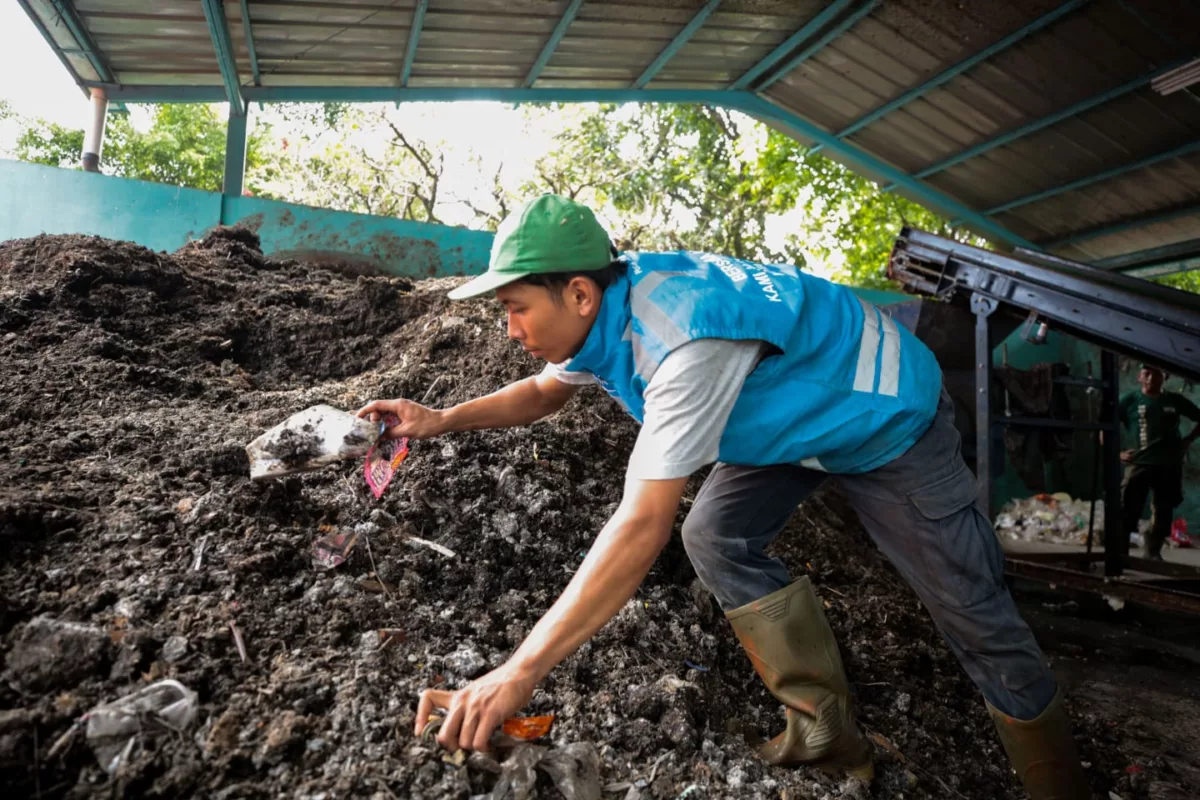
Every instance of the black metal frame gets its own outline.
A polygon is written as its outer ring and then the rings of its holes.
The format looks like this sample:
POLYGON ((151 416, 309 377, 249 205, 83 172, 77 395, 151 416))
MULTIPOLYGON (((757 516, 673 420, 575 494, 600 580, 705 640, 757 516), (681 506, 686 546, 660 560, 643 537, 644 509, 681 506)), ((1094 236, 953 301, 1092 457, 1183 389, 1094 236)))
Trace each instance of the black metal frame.
MULTIPOLYGON (((946 300, 967 300, 975 319, 975 362, 976 467, 984 506, 992 515, 992 442, 1000 426, 1030 426, 1103 432, 1102 465, 1105 501, 1104 522, 1105 535, 1104 578, 1076 573, 1078 581, 1119 579, 1129 560, 1129 542, 1121 523, 1117 353, 1159 364, 1173 373, 1200 381, 1200 303, 1192 295, 1044 254, 1021 251, 1022 259, 988 251, 906 227, 896 241, 888 267, 889 276, 915 291, 946 300), (1099 388, 1102 400, 1099 418, 1086 421, 1030 419, 993 413, 992 405, 994 334, 994 314, 1027 314, 1029 323, 1043 322, 1055 329, 1102 347, 1100 380, 1073 378, 1061 382, 1099 388)), ((1017 564, 1017 573, 1045 577, 1058 569, 1028 561, 1017 564)), ((1126 592, 1143 600, 1155 587, 1147 586, 1126 592)), ((1194 607, 1200 611, 1200 597, 1194 607)))
POLYGON ((976 303, 995 305, 987 315, 1002 305, 1026 314, 1032 312, 1054 328, 1120 354, 1160 364, 1173 373, 1200 382, 1200 297, 1177 290, 1048 255, 1021 251, 1023 260, 967 245, 906 227, 898 237, 889 264, 889 275, 914 290, 942 298, 964 295, 972 299, 972 310, 978 314, 976 303))

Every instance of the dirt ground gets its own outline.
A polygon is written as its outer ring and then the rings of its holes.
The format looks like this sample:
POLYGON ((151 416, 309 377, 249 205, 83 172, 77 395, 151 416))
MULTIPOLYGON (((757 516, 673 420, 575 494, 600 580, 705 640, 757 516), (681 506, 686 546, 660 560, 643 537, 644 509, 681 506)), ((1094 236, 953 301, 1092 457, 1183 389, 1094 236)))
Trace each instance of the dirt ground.
MULTIPOLYGON (((449 283, 354 275, 263 258, 252 233, 220 231, 171 255, 97 238, 55 236, 0 243, 0 785, 13 797, 594 798, 596 781, 610 798, 1021 798, 980 699, 911 593, 882 559, 833 491, 813 499, 795 515, 778 547, 796 574, 810 574, 825 598, 879 763, 871 789, 813 770, 767 769, 746 742, 778 731, 782 717, 692 571, 677 536, 619 617, 546 679, 526 713, 557 715, 550 737, 496 761, 457 758, 411 736, 417 694, 428 686, 457 687, 503 662, 561 590, 616 504, 635 427, 609 398, 589 389, 561 414, 525 429, 457 434, 415 444, 395 483, 378 502, 370 495, 358 463, 262 484, 249 481, 244 444, 297 410, 322 402, 350 410, 375 397, 403 396, 442 406, 477 396, 539 369, 506 338, 499 309, 485 301, 450 305, 442 296, 449 283), (176 679, 199 695, 197 720, 185 733, 144 731, 114 775, 105 774, 76 723, 88 710, 162 678, 176 679), (359 533, 347 562, 327 572, 312 565, 313 540, 330 531, 359 533)), ((1200 796, 1200 688, 1195 653, 1152 636, 1142 620, 1124 626, 1056 596, 1036 595, 1025 606, 1067 689, 1080 747, 1097 797, 1166 799, 1200 796)))

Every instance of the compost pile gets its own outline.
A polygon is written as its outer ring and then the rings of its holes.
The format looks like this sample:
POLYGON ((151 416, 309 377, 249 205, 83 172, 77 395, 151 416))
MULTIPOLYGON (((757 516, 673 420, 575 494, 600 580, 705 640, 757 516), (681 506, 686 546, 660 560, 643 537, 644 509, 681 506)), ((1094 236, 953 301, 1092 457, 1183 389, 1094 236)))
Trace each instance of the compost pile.
MULTIPOLYGON (((556 715, 550 736, 496 761, 451 755, 412 735, 417 695, 426 687, 454 688, 502 663, 562 590, 620 497, 624 464, 637 431, 612 400, 589 388, 558 416, 524 429, 467 433, 416 443, 391 488, 376 502, 363 480, 360 463, 302 476, 252 484, 243 445, 288 415, 319 402, 350 410, 373 398, 404 396, 440 407, 486 393, 539 368, 506 338, 500 308, 485 301, 450 305, 443 296, 450 283, 364 276, 264 258, 251 231, 221 229, 171 255, 92 237, 46 236, 0 244, 0 633, 0 781, 15 796, 280 797, 598 797, 636 798, 1021 797, 981 702, 912 594, 891 571, 834 492, 814 498, 795 516, 779 547, 796 575, 810 573, 825 598, 879 763, 874 790, 813 770, 769 769, 755 759, 749 742, 777 731, 782 718, 695 575, 676 536, 636 596, 599 635, 548 677, 525 713, 556 715), (183 732, 143 729, 110 776, 78 722, 91 709, 168 678, 196 694, 195 718, 183 732), (326 570, 313 564, 313 541, 341 533, 357 537, 344 563, 326 570), (513 764, 547 763, 522 774, 513 764)), ((1078 735, 1096 790, 1145 796, 1124 772, 1119 730, 1101 719, 1079 718, 1078 735)))

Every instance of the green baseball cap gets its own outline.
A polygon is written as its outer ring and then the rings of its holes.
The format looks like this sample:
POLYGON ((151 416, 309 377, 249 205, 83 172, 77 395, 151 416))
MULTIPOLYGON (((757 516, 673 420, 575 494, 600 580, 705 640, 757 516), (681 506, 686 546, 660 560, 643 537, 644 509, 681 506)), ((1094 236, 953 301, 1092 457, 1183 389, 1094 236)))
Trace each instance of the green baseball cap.
POLYGON ((613 258, 609 237, 589 207, 561 196, 545 194, 527 202, 503 221, 495 234, 487 272, 450 292, 447 297, 455 300, 478 296, 530 275, 558 272, 599 270, 609 265, 613 258))

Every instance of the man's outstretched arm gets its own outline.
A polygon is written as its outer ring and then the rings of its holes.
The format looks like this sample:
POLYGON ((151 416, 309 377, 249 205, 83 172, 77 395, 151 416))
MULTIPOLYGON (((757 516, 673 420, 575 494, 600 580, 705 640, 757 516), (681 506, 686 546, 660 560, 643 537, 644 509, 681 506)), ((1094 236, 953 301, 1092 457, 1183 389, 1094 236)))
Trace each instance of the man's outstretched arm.
POLYGON ((527 425, 560 410, 578 390, 579 386, 564 383, 545 373, 512 383, 488 395, 445 409, 431 409, 412 401, 401 399, 372 401, 357 412, 359 417, 371 415, 372 420, 385 413, 395 414, 400 420, 400 424, 388 429, 387 438, 409 437, 415 439, 433 438, 448 432, 527 425))
POLYGON ((670 537, 687 477, 665 480, 628 480, 620 507, 599 534, 584 561, 562 594, 505 664, 459 691, 427 690, 422 694, 415 722, 415 733, 419 734, 435 707, 447 710, 437 741, 449 749, 485 750, 493 730, 528 703, 538 682, 608 622, 631 598, 670 537))

